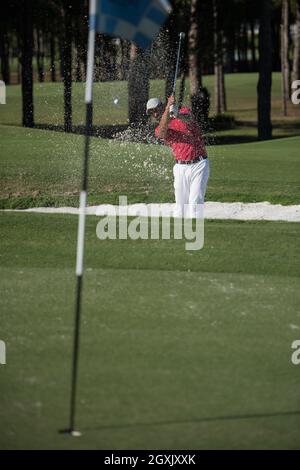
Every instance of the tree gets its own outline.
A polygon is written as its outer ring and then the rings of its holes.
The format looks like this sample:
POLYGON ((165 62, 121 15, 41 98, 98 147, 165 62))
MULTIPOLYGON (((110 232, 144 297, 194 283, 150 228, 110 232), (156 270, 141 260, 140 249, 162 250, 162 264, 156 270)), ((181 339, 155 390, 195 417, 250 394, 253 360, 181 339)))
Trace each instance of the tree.
POLYGON ((288 113, 288 107, 287 109, 290 93, 290 81, 289 54, 289 0, 282 0, 282 12, 281 35, 281 60, 282 82, 282 99, 283 113, 286 117, 288 113))
POLYGON ((215 113, 220 114, 227 110, 226 101, 226 96, 225 83, 223 61, 223 31, 221 25, 220 2, 219 0, 213 0, 213 7, 214 29, 214 63, 215 85, 215 113))
POLYGON ((258 95, 258 136, 259 140, 264 140, 272 138, 271 107, 272 70, 272 39, 271 22, 272 0, 261 0, 260 13, 259 38, 259 77, 257 89, 258 95))
POLYGON ((18 17, 17 10, 15 2, 11 0, 10 2, 2 2, 1 8, 0 23, 0 48, 1 70, 2 79, 6 84, 6 85, 10 84, 11 78, 10 60, 11 50, 11 43, 13 39, 16 26, 16 21, 18 17))
POLYGON ((56 82, 56 68, 55 64, 56 48, 55 37, 52 31, 50 34, 50 62, 51 80, 52 82, 56 82))
POLYGON ((190 27, 188 36, 189 44, 189 71, 190 89, 190 93, 191 97, 197 95, 202 84, 201 64, 200 60, 199 43, 199 27, 200 5, 200 0, 191 0, 190 23, 190 27))
POLYGON ((252 67, 252 71, 256 71, 257 66, 256 57, 255 37, 255 24, 253 19, 252 19, 250 24, 251 38, 250 42, 251 52, 252 67))
POLYGON ((83 80, 83 65, 85 70, 86 56, 86 48, 88 37, 88 2, 85 0, 72 0, 73 30, 73 36, 75 47, 76 57, 75 62, 76 66, 75 69, 75 73, 76 81, 79 82, 83 80), (76 30, 76 34, 74 34, 74 29, 76 30))
POLYGON ((293 63, 293 68, 292 79, 293 81, 298 80, 300 79, 300 0, 296 0, 296 5, 295 26, 294 44, 293 63))
POLYGON ((32 67, 33 51, 33 0, 22 0, 20 7, 20 19, 21 41, 21 60, 22 70, 21 74, 22 88, 22 122, 24 127, 33 127, 34 125, 33 87, 33 71, 32 67))
POLYGON ((176 64, 176 49, 178 37, 178 31, 176 21, 176 13, 174 8, 168 18, 165 28, 165 45, 167 54, 166 55, 166 61, 165 66, 166 72, 166 76, 165 97, 166 99, 171 95, 173 87, 174 79, 176 64))
POLYGON ((64 95, 64 130, 67 132, 71 132, 72 128, 72 19, 71 12, 72 6, 69 0, 63 0, 62 7, 62 14, 64 27, 63 50, 63 73, 64 95))
POLYGON ((190 96, 193 114, 194 114, 197 120, 204 128, 207 126, 209 110, 209 96, 207 90, 203 88, 202 79, 202 71, 200 51, 200 19, 202 12, 200 0, 191 0, 190 25, 188 37, 189 52, 188 56, 190 88, 190 96))
POLYGON ((120 53, 121 55, 120 64, 119 79, 122 80, 127 80, 128 76, 128 72, 129 56, 130 45, 129 41, 122 39, 120 41, 120 49, 121 49, 120 53))
POLYGON ((35 35, 36 53, 37 66, 38 74, 38 78, 39 82, 44 82, 45 75, 44 72, 44 59, 45 55, 44 50, 44 43, 42 33, 39 27, 37 27, 35 31, 35 35))
POLYGON ((0 45, 1 65, 1 69, 2 77, 6 85, 10 84, 10 74, 9 53, 9 40, 7 32, 1 24, 0 33, 0 45))
POLYGON ((281 29, 282 7, 282 0, 273 0, 272 3, 271 21, 272 37, 272 48, 273 52, 272 57, 272 67, 273 71, 281 71, 281 29))
MULTIPOLYGON (((166 100, 171 94, 173 89, 176 66, 177 51, 178 49, 179 32, 183 32, 187 33, 188 29, 188 25, 187 18, 189 17, 191 8, 190 4, 190 0, 171 0, 172 8, 173 8, 163 29, 164 45, 165 49, 164 72, 166 78, 165 95, 166 100)), ((187 70, 187 40, 184 40, 182 46, 182 51, 180 65, 180 72, 185 73, 187 70)))
POLYGON ((131 125, 138 125, 145 120, 146 112, 146 104, 149 97, 149 79, 150 75, 149 68, 149 51, 145 51, 138 47, 136 44, 132 43, 130 49, 130 63, 128 83, 128 99, 129 121, 131 125))

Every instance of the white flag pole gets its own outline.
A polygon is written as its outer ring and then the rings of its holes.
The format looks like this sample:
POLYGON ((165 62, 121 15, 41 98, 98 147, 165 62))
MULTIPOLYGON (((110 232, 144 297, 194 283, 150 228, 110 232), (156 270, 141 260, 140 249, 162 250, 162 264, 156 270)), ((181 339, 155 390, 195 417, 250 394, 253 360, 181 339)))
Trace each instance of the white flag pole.
MULTIPOLYGON (((93 80, 94 60, 95 40, 97 17, 97 0, 89 0, 89 24, 88 51, 87 70, 85 94, 86 112, 85 145, 84 149, 83 172, 82 189, 80 195, 79 220, 78 223, 77 249, 76 266, 77 286, 76 295, 75 318, 72 371, 71 397, 70 410, 70 419, 69 428, 63 431, 73 436, 81 436, 80 432, 75 430, 76 397, 77 379, 79 351, 80 325, 81 299, 83 271, 85 232, 86 203, 87 199, 88 177, 89 147, 92 128, 92 102, 93 80)), ((170 6, 168 0, 159 0, 159 2, 164 8, 166 12, 170 12, 170 6)))
POLYGON ((93 112, 92 103, 93 79, 95 39, 96 29, 96 16, 97 0, 90 0, 89 5, 89 27, 88 44, 87 71, 85 93, 86 115, 85 143, 84 150, 82 188, 80 195, 80 200, 77 241, 76 274, 77 278, 74 337, 73 348, 72 375, 70 413, 70 422, 69 427, 66 431, 73 436, 81 436, 80 432, 75 430, 76 396, 79 350, 80 327, 81 299, 83 272, 84 251, 85 239, 85 229, 86 207, 88 183, 88 174, 89 152, 90 137, 92 128, 92 116, 93 112))

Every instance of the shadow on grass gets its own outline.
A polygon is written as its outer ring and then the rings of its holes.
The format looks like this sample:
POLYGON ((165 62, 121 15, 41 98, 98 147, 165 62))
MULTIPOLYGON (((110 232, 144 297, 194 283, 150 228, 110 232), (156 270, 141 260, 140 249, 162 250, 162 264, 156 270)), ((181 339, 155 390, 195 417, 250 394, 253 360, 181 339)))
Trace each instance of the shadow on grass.
MULTIPOLYGON (((290 122, 288 121, 284 122, 274 119, 273 120, 273 129, 277 129, 288 130, 292 131, 295 130, 300 130, 300 122, 297 122, 294 120, 290 122)), ((246 121, 248 120, 241 121, 237 120, 236 122, 237 126, 242 127, 248 127, 257 128, 257 122, 252 120, 250 121, 246 121)))
MULTIPOLYGON (((225 136, 220 136, 216 135, 216 136, 209 137, 211 136, 205 137, 205 141, 206 145, 229 145, 248 143, 258 142, 258 140, 256 136, 246 135, 225 136)), ((298 135, 294 133, 288 134, 289 133, 282 135, 273 135, 272 139, 270 140, 276 140, 284 138, 296 137, 294 136, 298 135)))
POLYGON ((201 418, 197 419, 185 420, 173 420, 146 422, 133 423, 97 426, 85 428, 85 430, 93 430, 118 429, 140 427, 163 426, 173 425, 190 424, 204 423, 208 422, 227 421, 233 421, 255 419, 263 419, 277 417, 300 416, 300 410, 295 410, 297 411, 266 413, 249 414, 239 415, 235 415, 221 416, 201 418))
MULTIPOLYGON (((93 126, 90 135, 94 137, 98 137, 106 139, 115 139, 123 141, 133 142, 148 143, 152 144, 157 142, 154 136, 154 131, 149 132, 150 127, 145 124, 145 128, 131 127, 127 124, 122 125, 113 125, 93 126), (124 138, 120 137, 123 133, 124 138)), ((205 136, 205 141, 206 145, 219 145, 238 144, 249 143, 258 141, 257 135, 247 133, 247 127, 256 128, 257 124, 252 121, 250 122, 237 122, 237 127, 239 131, 239 135, 218 135, 218 133, 211 129, 205 136)), ((277 135, 273 135, 272 139, 276 139, 292 137, 300 133, 300 123, 275 123, 272 129, 282 131, 282 134, 277 135)), ((63 125, 56 125, 40 123, 41 124, 35 124, 35 128, 45 130, 65 132, 63 125)), ((71 133, 82 135, 86 135, 86 130, 84 125, 80 125, 78 126, 72 126, 71 133)))
MULTIPOLYGON (((111 139, 116 134, 124 131, 128 129, 129 125, 123 124, 125 125, 113 125, 93 126, 91 132, 91 136, 111 139)), ((65 132, 64 125, 58 125, 46 124, 42 123, 40 124, 35 124, 35 128, 44 130, 48 130, 61 132, 65 132)), ((83 135, 87 134, 86 133, 86 129, 84 125, 78 126, 72 126, 71 133, 83 135)))
POLYGON ((246 143, 257 142, 258 140, 256 136, 242 135, 233 135, 235 136, 226 135, 222 136, 214 135, 210 136, 209 134, 209 136, 205 136, 205 144, 208 145, 220 145, 239 144, 246 143))

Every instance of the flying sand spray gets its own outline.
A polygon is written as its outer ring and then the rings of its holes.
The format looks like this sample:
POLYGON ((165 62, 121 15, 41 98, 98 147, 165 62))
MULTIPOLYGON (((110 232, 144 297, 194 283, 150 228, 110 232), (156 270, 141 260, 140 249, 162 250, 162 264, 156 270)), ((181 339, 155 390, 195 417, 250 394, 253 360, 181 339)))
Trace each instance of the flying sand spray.
MULTIPOLYGON (((180 31, 179 36, 179 40, 177 54, 176 64, 175 73, 172 91, 172 95, 175 96, 177 79, 178 78, 180 62, 181 56, 182 44, 185 38, 185 33, 180 31)), ((178 113, 178 109, 176 105, 172 105, 170 112, 171 117, 172 116, 176 116, 178 113)), ((119 97, 117 96, 113 98, 113 102, 115 106, 119 106, 119 97)))

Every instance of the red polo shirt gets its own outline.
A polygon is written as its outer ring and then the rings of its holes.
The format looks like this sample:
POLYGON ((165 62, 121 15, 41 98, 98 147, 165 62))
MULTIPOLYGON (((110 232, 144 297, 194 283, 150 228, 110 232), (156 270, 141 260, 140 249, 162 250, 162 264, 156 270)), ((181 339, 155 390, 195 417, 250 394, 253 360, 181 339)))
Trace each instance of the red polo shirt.
MULTIPOLYGON (((165 144, 170 147, 176 160, 192 160, 198 157, 207 155, 201 131, 196 122, 186 123, 177 118, 171 118, 170 122, 169 122, 167 134, 164 140, 165 144)), ((191 111, 187 108, 181 108, 180 113, 185 114, 191 111)), ((156 137, 158 136, 159 126, 157 126, 155 130, 156 137)))

